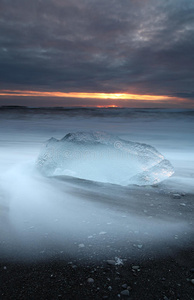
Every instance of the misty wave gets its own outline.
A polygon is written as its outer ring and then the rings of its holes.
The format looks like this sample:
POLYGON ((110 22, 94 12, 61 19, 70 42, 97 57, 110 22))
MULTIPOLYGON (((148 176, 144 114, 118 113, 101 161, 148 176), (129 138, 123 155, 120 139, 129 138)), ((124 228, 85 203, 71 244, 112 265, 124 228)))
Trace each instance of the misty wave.
POLYGON ((93 259, 109 258, 115 255, 119 255, 122 248, 122 255, 129 252, 138 255, 136 247, 143 244, 144 251, 149 252, 150 243, 156 243, 156 247, 162 242, 167 240, 173 244, 173 234, 180 234, 188 229, 184 220, 176 220, 172 213, 171 217, 166 219, 166 211, 158 211, 158 200, 150 204, 149 198, 162 199, 164 206, 171 205, 166 203, 167 199, 163 195, 159 195, 157 189, 151 187, 147 188, 150 196, 145 196, 145 190, 137 187, 131 188, 105 184, 73 179, 68 181, 61 176, 59 180, 42 176, 32 168, 32 162, 16 165, 8 170, 1 178, 4 194, 5 206, 0 207, 0 231, 1 235, 0 248, 0 257, 30 259, 44 259, 57 255, 62 258, 66 255, 85 258, 89 256, 93 259))
MULTIPOLYGON (((38 258, 43 259, 57 255, 62 259, 65 255, 82 258, 100 259, 141 255, 150 255, 150 247, 160 247, 161 252, 167 251, 172 245, 179 246, 190 240, 190 229, 193 233, 192 220, 192 211, 189 200, 193 198, 189 194, 179 200, 171 198, 171 192, 193 192, 193 163, 192 144, 193 123, 186 119, 182 123, 179 118, 176 122, 156 121, 153 117, 151 122, 142 121, 142 115, 139 119, 138 124, 133 119, 87 118, 66 118, 63 111, 59 110, 56 114, 45 109, 45 115, 33 111, 20 113, 13 108, 13 112, 2 114, 0 120, 2 131, 1 135, 0 164, 0 258, 8 258, 26 257, 30 259, 38 258), (56 148, 60 149, 64 142, 72 147, 75 151, 66 152, 68 159, 64 160, 64 164, 69 163, 73 160, 78 170, 82 158, 83 164, 82 172, 87 169, 89 175, 93 174, 95 181, 78 179, 77 174, 72 175, 70 166, 62 166, 69 176, 57 176, 52 174, 60 174, 60 167, 51 169, 51 174, 43 176, 35 168, 38 155, 43 141, 47 140, 52 136, 56 136, 49 143, 48 154, 55 153, 54 160, 61 151, 55 151, 56 148), (142 166, 144 157, 146 165, 151 167, 146 169, 155 173, 154 167, 166 162, 163 154, 172 162, 175 168, 175 175, 159 185, 154 187, 148 186, 144 187, 115 185, 106 183, 104 175, 106 170, 108 177, 118 181, 123 178, 128 179, 129 173, 134 171, 137 166, 142 166), (132 158, 139 157, 135 154, 131 158, 131 163, 126 166, 126 160, 130 161, 130 155, 124 148, 130 146, 137 146, 138 154, 142 148, 142 156, 135 160, 134 169, 132 169, 132 158), (79 135, 80 142, 76 141, 78 134, 74 133, 66 137, 66 141, 60 141, 61 137, 70 132, 75 132, 79 129, 85 136, 79 135), (99 133, 105 128, 114 135, 99 133), (155 145, 159 152, 154 148, 141 142, 155 145), (89 127, 95 134, 85 132, 89 127), (124 140, 136 140, 140 143, 128 142, 124 140), (97 175, 101 182, 97 182, 97 175), (52 145, 54 152, 50 151, 52 145)), ((42 153, 47 150, 45 144, 42 153)), ((40 166, 41 172, 45 169, 40 166)), ((69 150, 65 147, 64 151, 69 150)))

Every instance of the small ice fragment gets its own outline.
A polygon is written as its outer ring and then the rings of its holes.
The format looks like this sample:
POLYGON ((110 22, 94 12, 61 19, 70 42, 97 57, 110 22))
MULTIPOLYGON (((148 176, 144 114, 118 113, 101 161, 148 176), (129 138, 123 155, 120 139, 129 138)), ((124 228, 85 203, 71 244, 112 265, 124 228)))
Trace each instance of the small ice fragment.
POLYGON ((115 257, 115 265, 123 265, 123 260, 117 257, 115 257))

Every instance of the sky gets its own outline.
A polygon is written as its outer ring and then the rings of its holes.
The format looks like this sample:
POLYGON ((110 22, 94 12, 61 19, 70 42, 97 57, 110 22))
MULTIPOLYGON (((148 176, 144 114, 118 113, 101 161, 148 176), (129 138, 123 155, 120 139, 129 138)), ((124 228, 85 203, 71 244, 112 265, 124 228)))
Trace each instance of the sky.
POLYGON ((187 0, 31 0, 0 0, 0 105, 53 106, 87 106, 152 107, 194 108, 194 1, 187 0))

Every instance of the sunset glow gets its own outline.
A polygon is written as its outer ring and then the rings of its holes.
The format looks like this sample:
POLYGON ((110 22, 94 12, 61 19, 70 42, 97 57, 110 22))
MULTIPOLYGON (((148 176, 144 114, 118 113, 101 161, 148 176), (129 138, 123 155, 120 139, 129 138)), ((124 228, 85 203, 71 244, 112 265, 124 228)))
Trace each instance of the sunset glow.
POLYGON ((117 108, 120 106, 114 105, 98 105, 95 107, 100 108, 117 108))
MULTIPOLYGON (((184 101, 184 99, 182 98, 175 97, 163 95, 145 95, 137 94, 123 93, 117 94, 119 93, 89 93, 69 92, 69 93, 53 91, 53 92, 30 91, 26 90, 0 90, 0 96, 19 97, 49 97, 70 98, 79 98, 84 99, 82 98, 97 99, 102 99, 123 100, 131 100, 152 101, 170 101, 168 100, 184 101)), ((118 105, 111 105, 109 106, 115 107, 118 105)))

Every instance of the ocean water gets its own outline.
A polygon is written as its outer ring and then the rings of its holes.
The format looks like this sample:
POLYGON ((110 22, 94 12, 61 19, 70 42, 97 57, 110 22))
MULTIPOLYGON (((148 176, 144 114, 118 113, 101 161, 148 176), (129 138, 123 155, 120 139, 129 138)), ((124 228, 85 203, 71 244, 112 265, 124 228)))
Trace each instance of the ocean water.
POLYGON ((7 258, 15 258, 42 259, 55 255, 70 255, 94 259, 102 257, 123 257, 127 255, 140 255, 144 252, 149 253, 150 248, 163 246, 164 252, 171 246, 187 242, 192 234, 192 226, 194 194, 194 110, 136 109, 46 108, 22 108, 14 107, 10 108, 2 107, 0 111, 0 257, 7 258), (47 178, 41 175, 35 168, 35 163, 44 142, 52 137, 60 139, 70 132, 78 131, 101 131, 115 135, 125 140, 149 144, 153 146, 171 162, 175 171, 172 177, 164 181, 156 187, 122 186, 78 179, 69 177, 47 178), (173 199, 173 193, 182 193, 181 199, 173 199))

